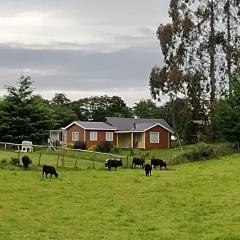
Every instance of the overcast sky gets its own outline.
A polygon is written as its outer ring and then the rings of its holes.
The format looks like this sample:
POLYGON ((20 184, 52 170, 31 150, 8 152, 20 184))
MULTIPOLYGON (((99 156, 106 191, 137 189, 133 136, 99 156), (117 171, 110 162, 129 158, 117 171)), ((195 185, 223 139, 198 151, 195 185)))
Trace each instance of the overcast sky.
POLYGON ((130 106, 142 99, 150 98, 148 83, 150 73, 152 66, 161 64, 162 60, 159 44, 155 33, 159 24, 169 22, 168 13, 169 0, 67 0, 50 0, 46 1, 34 0, 10 0, 1 2, 0 15, 0 27, 1 31, 0 44, 0 77, 1 95, 3 94, 5 85, 14 85, 21 74, 30 75, 33 79, 35 92, 40 94, 45 98, 51 99, 56 92, 64 92, 71 100, 98 95, 119 96, 130 106))

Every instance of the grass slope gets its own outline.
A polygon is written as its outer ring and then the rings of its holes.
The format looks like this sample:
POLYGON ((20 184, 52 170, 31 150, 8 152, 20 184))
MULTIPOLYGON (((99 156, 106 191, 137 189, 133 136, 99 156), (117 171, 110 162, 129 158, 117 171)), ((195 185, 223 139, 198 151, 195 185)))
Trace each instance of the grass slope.
POLYGON ((240 238, 240 155, 236 154, 221 159, 180 165, 165 171, 154 170, 150 178, 145 177, 142 169, 122 169, 110 172, 102 170, 85 170, 59 169, 59 179, 48 179, 42 178, 40 169, 25 171, 21 169, 14 170, 6 169, 0 169, 0 239, 116 239, 140 239, 187 240, 193 239, 236 240, 240 238))

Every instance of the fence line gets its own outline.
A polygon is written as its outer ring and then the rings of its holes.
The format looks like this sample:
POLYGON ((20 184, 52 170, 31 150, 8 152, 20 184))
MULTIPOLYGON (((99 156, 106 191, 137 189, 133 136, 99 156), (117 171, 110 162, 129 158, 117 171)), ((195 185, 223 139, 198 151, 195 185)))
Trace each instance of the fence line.
POLYGON ((20 160, 20 155, 26 154, 30 154, 33 159, 33 161, 36 166, 40 166, 42 162, 47 164, 47 163, 56 165, 58 167, 60 161, 60 165, 63 166, 66 164, 66 166, 71 166, 76 169, 79 166, 83 166, 89 168, 95 168, 101 165, 103 168, 105 161, 104 156, 107 158, 118 158, 124 160, 124 167, 128 167, 128 156, 116 155, 117 154, 99 152, 87 150, 78 149, 64 148, 58 148, 57 151, 52 152, 47 151, 48 146, 40 145, 33 145, 33 147, 38 148, 40 151, 26 152, 21 152, 21 148, 22 144, 11 143, 7 142, 0 142, 0 146, 3 145, 5 151, 9 151, 14 152, 17 156, 18 160, 20 160), (45 148, 47 152, 43 152, 40 148, 45 148), (47 158, 43 158, 46 153, 48 156, 47 158))

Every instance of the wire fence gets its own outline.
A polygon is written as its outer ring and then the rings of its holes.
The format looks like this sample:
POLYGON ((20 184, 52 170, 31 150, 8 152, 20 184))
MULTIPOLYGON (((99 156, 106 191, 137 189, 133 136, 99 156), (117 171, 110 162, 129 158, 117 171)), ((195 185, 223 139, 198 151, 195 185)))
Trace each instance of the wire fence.
POLYGON ((104 153, 92 151, 85 150, 64 148, 60 148, 55 151, 48 149, 48 146, 37 145, 33 145, 33 152, 21 152, 21 144, 17 144, 4 142, 0 142, 0 147, 1 153, 0 160, 12 161, 10 159, 18 159, 21 165, 21 160, 24 155, 28 155, 32 161, 32 165, 41 166, 45 164, 52 165, 58 167, 63 167, 83 169, 105 169, 105 163, 106 159, 121 159, 123 163, 123 167, 128 168, 130 165, 130 157, 126 156, 118 155, 110 153, 104 153))

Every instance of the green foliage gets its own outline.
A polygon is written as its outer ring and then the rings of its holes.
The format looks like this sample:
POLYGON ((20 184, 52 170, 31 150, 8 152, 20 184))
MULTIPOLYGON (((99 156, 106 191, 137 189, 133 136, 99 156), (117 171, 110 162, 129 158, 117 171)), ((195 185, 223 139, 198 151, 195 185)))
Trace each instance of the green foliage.
POLYGON ((175 98, 180 95, 187 99, 190 106, 192 116, 192 120, 205 120, 209 115, 218 97, 223 97, 228 87, 228 79, 229 81, 229 91, 231 92, 232 85, 230 80, 234 70, 239 66, 239 50, 240 46, 239 37, 239 32, 236 28, 239 24, 239 18, 240 6, 239 1, 225 0, 219 1, 191 0, 171 0, 169 7, 169 15, 172 20, 170 24, 161 24, 157 30, 157 37, 160 42, 161 49, 164 56, 164 64, 160 67, 154 66, 150 74, 149 84, 152 97, 159 100, 163 99, 165 95, 171 98, 175 98))
POLYGON ((71 102, 66 96, 64 93, 55 93, 55 96, 52 98, 51 103, 51 108, 54 110, 56 117, 58 127, 61 127, 69 125, 72 122, 76 120, 78 116, 77 115, 71 107, 71 102))
POLYGON ((87 149, 90 151, 96 151, 96 145, 92 145, 87 149))
POLYGON ((15 165, 13 166, 18 166, 20 163, 18 158, 11 157, 10 164, 15 165))
POLYGON ((70 103, 70 99, 68 99, 64 93, 55 93, 55 94, 51 101, 52 104, 62 106, 62 105, 66 105, 66 104, 70 103))
POLYGON ((66 146, 66 148, 74 149, 73 148, 73 144, 72 143, 68 143, 66 146))
POLYGON ((1 159, 0 164, 4 165, 8 162, 7 161, 6 159, 1 159))
POLYGON ((222 138, 233 142, 240 142, 240 88, 240 75, 236 75, 232 80, 232 94, 224 100, 219 101, 215 108, 214 115, 213 119, 214 119, 217 131, 222 138))
POLYGON ((86 150, 86 142, 80 140, 76 142, 74 142, 73 147, 75 149, 79 149, 86 150))
POLYGON ((102 141, 98 143, 96 147, 96 151, 101 152, 107 153, 111 152, 112 146, 112 144, 110 142, 106 141, 102 141))
POLYGON ((50 107, 48 101, 43 99, 39 96, 34 96, 32 93, 32 81, 30 77, 26 77, 22 76, 18 83, 18 87, 7 87, 7 94, 4 96, 3 101, 0 107, 0 141, 19 143, 25 140, 30 140, 36 144, 40 144, 45 143, 49 134, 49 130, 55 128, 56 124, 55 117, 54 113, 50 107))
POLYGON ((192 162, 196 161, 212 159, 218 157, 224 156, 228 154, 234 153, 236 150, 232 145, 228 143, 218 144, 212 144, 200 143, 198 144, 190 145, 184 149, 184 151, 173 158, 170 164, 176 164, 188 162, 192 162))
POLYGON ((130 109, 126 106, 126 104, 121 98, 117 96, 109 97, 105 95, 103 96, 98 96, 81 99, 77 101, 72 102, 70 105, 71 109, 76 113, 79 120, 85 121, 89 120, 98 121, 105 121, 105 118, 109 116, 114 117, 130 117, 131 113, 130 109))
POLYGON ((153 118, 158 118, 160 117, 160 113, 159 109, 153 101, 149 99, 145 100, 141 99, 137 104, 136 102, 133 108, 133 111, 135 115, 140 117, 143 118, 150 118, 155 119, 153 118))

